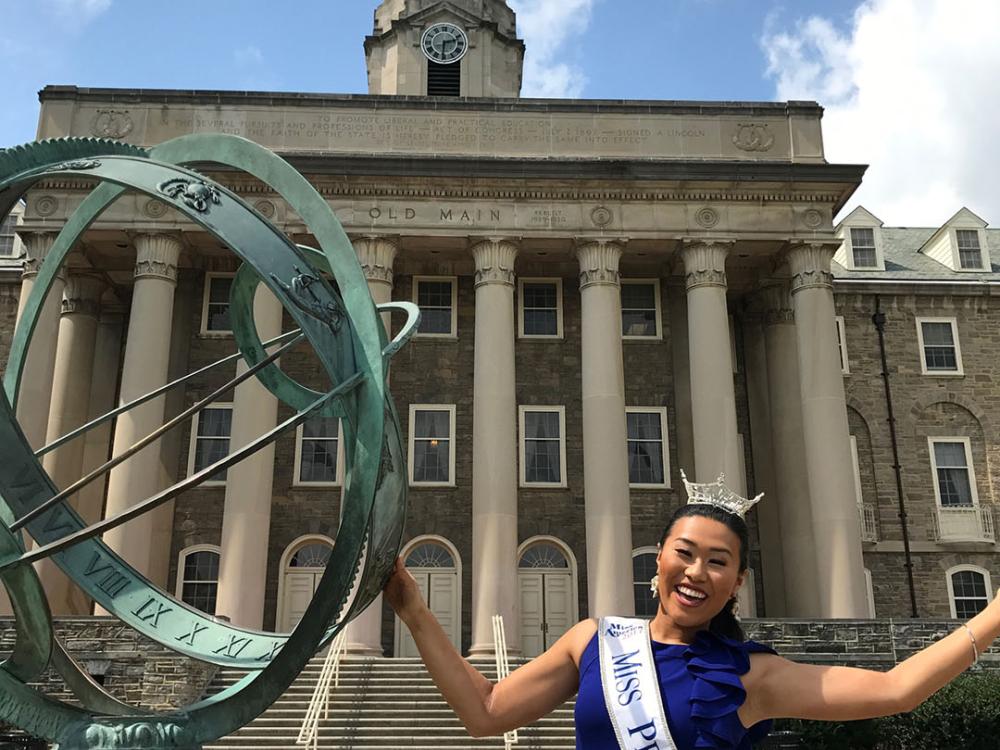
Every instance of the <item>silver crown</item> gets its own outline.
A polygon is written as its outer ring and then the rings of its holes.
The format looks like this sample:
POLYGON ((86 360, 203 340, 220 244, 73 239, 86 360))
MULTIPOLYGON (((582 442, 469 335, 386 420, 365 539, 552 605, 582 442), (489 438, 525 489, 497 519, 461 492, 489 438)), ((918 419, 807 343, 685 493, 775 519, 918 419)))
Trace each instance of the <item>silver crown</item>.
POLYGON ((763 498, 764 492, 751 499, 745 498, 733 491, 724 484, 725 475, 721 473, 714 483, 692 483, 688 481, 685 472, 681 469, 681 474, 688 496, 688 504, 704 504, 716 506, 743 519, 750 509, 763 498))

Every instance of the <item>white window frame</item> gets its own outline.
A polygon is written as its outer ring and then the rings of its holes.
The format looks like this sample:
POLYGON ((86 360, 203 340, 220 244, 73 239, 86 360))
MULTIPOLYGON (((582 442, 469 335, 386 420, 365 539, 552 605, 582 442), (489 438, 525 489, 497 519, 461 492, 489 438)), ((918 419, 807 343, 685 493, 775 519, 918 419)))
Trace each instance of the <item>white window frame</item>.
POLYGON ((916 321, 921 369, 923 375, 934 377, 949 377, 964 376, 964 370, 957 322, 957 318, 951 317, 917 317, 916 321), (955 350, 956 370, 928 370, 926 356, 922 325, 926 323, 950 323, 955 350))
POLYGON ((208 328, 208 315, 211 286, 212 280, 226 278, 235 279, 236 273, 209 272, 205 274, 204 283, 200 330, 200 335, 204 337, 221 338, 230 338, 234 335, 232 329, 224 330, 212 330, 208 328))
POLYGON ((987 271, 991 271, 991 261, 987 244, 987 236, 984 228, 978 227, 965 227, 960 226, 949 228, 949 232, 953 256, 953 267, 956 272, 973 273, 987 271), (960 253, 957 235, 958 231, 972 231, 977 233, 979 241, 981 264, 979 267, 962 268, 960 253))
POLYGON ((20 213, 16 213, 17 209, 17 204, 14 209, 6 217, 0 216, 0 229, 5 222, 10 221, 10 234, 4 233, 0 236, 10 236, 11 240, 11 249, 7 252, 0 252, 0 259, 5 260, 16 259, 20 253, 19 241, 17 231, 18 228, 21 224, 21 217, 20 213))
MULTIPOLYGON (((198 429, 202 412, 199 412, 192 417, 188 459, 188 477, 195 475, 195 465, 196 449, 198 437, 198 429)), ((229 409, 232 413, 233 407, 233 403, 229 402, 219 402, 210 404, 205 409, 229 409)), ((200 484, 201 487, 226 487, 226 480, 207 480, 200 484)), ((232 450, 232 435, 230 432, 230 453, 232 450)))
POLYGON ((847 346, 846 341, 846 326, 844 316, 835 316, 835 318, 838 334, 840 355, 841 359, 841 371, 843 375, 849 375, 850 371, 847 346))
POLYGON ((340 487, 343 483, 343 472, 344 468, 343 461, 344 454, 343 441, 343 420, 338 417, 337 448, 337 460, 336 479, 332 482, 305 481, 301 479, 301 468, 302 450, 304 438, 304 423, 299 425, 296 430, 295 453, 295 463, 293 477, 293 486, 298 487, 320 488, 325 487, 340 487))
POLYGON ((408 477, 410 486, 422 488, 435 487, 456 487, 456 481, 455 471, 456 465, 456 404, 411 404, 409 408, 409 419, 408 428, 409 436, 408 443, 409 447, 408 456, 408 477), (417 411, 433 411, 448 412, 449 416, 449 482, 418 482, 414 480, 415 463, 414 459, 415 435, 415 415, 417 411))
POLYGON ((875 619, 877 617, 875 604, 873 582, 873 577, 870 569, 866 568, 864 570, 866 586, 867 601, 869 610, 869 619, 875 619))
POLYGON ((882 248, 880 227, 874 226, 849 226, 845 227, 845 235, 844 240, 846 247, 846 258, 848 265, 848 270, 863 271, 885 271, 884 258, 882 248), (876 263, 874 266, 856 266, 855 261, 853 242, 853 229, 872 229, 876 263))
POLYGON ((662 316, 662 308, 660 280, 655 278, 632 278, 630 279, 621 279, 619 283, 623 286, 628 285, 649 285, 653 286, 654 292, 655 314, 655 335, 649 336, 630 336, 622 334, 622 341, 662 341, 663 337, 662 316))
POLYGON ((852 459, 857 505, 862 508, 864 504, 860 470, 860 464, 857 439, 855 435, 850 435, 850 443, 852 459))
MULTIPOLYGON (((626 408, 626 414, 635 413, 657 413, 660 417, 662 458, 664 474, 664 483, 654 484, 629 483, 629 488, 640 489, 669 489, 671 475, 669 457, 667 407, 654 407, 634 406, 626 408)), ((626 446, 629 440, 626 424, 626 446)))
MULTIPOLYGON (((181 550, 178 554, 178 559, 175 584, 175 597, 179 602, 183 602, 183 586, 186 580, 184 577, 184 570, 186 558, 192 554, 200 552, 213 552, 219 555, 220 559, 220 576, 221 574, 221 548, 217 545, 205 544, 191 546, 181 550)), ((186 606, 192 607, 194 606, 185 602, 186 606)), ((215 616, 215 612, 206 614, 215 616)), ((218 587, 218 578, 215 583, 218 587)))
POLYGON ((519 466, 519 486, 523 488, 534 488, 555 489, 567 487, 566 440, 565 406, 551 405, 522 405, 518 407, 519 466), (560 481, 556 483, 538 482, 527 482, 526 477, 526 463, 525 416, 526 412, 555 412, 559 413, 560 435, 560 481))
POLYGON ((451 328, 449 333, 422 333, 418 331, 415 335, 416 338, 454 340, 458 338, 458 276, 413 276, 412 301, 419 306, 418 299, 419 283, 424 282, 450 282, 452 291, 451 298, 451 328))
POLYGON ((942 510, 951 510, 964 507, 979 508, 977 481, 974 466, 970 438, 959 436, 931 436, 927 438, 937 509, 942 510), (934 446, 935 442, 961 443, 964 445, 965 453, 969 475, 972 506, 944 506, 941 501, 940 490, 934 446))
POLYGON ((960 564, 946 570, 946 581, 949 605, 952 619, 958 619, 957 609, 955 600, 954 585, 951 577, 956 573, 968 571, 978 573, 984 576, 987 601, 987 605, 993 601, 994 595, 990 572, 987 570, 978 566, 969 564, 960 564))
POLYGON ((564 338, 563 319, 563 287, 562 278, 556 277, 534 277, 522 278, 518 277, 518 338, 530 340, 560 340, 564 338), (524 283, 531 284, 554 284, 556 288, 557 303, 556 308, 557 333, 553 335, 529 334, 524 333, 524 283))

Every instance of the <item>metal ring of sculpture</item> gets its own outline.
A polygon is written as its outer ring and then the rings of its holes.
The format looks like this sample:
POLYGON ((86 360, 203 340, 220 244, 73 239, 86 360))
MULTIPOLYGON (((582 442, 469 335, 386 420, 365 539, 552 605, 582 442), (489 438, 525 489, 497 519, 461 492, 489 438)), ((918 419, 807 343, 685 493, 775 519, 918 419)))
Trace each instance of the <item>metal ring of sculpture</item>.
MULTIPOLYGON (((415 331, 420 314, 407 302, 375 307, 351 243, 330 207, 301 174, 273 153, 239 137, 212 134, 186 136, 147 150, 110 141, 63 138, 0 151, 0 215, 5 215, 35 182, 50 177, 83 177, 101 182, 68 220, 42 264, 16 329, 0 398, 0 442, 6 458, 0 468, 0 576, 10 595, 16 619, 16 642, 10 658, 0 666, 0 719, 67 748, 196 748, 250 722, 283 693, 314 654, 377 596, 392 568, 402 532, 407 487, 398 417, 386 386, 387 361, 415 331), (28 346, 47 294, 66 257, 85 230, 126 190, 138 191, 161 200, 232 248, 244 261, 230 292, 234 335, 249 372, 296 414, 223 460, 114 517, 89 526, 62 500, 76 489, 57 489, 40 465, 39 455, 159 393, 162 389, 105 415, 36 452, 27 444, 14 415, 28 346), (145 513, 267 445, 279 435, 318 414, 342 418, 345 454, 342 520, 326 570, 304 617, 288 636, 242 629, 200 612, 161 591, 102 543, 99 535, 145 513), (165 646, 202 661, 249 671, 238 683, 198 704, 153 716, 112 698, 75 663, 54 635, 49 608, 31 562, 48 556, 98 604, 138 631, 165 646), (299 385, 278 369, 253 326, 253 295, 260 284, 266 285, 298 325, 331 380, 324 394, 299 385), (296 211, 316 238, 321 249, 301 248, 229 190, 183 164, 215 163, 245 171, 268 185, 296 211), (51 661, 84 707, 57 702, 27 686, 51 661), (408 321, 394 342, 388 342, 378 310, 406 311, 408 321), (19 531, 23 526, 40 546, 26 553, 19 531)), ((295 339, 287 334, 268 345, 295 339)))

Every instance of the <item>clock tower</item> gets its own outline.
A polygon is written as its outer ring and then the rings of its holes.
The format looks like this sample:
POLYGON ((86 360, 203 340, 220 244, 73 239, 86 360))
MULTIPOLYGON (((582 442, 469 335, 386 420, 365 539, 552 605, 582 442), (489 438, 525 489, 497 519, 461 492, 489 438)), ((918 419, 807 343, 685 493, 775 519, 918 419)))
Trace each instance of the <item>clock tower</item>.
POLYGON ((519 96, 522 81, 524 42, 517 38, 515 15, 503 0, 384 0, 375 11, 374 33, 364 41, 370 94, 513 98, 519 96))

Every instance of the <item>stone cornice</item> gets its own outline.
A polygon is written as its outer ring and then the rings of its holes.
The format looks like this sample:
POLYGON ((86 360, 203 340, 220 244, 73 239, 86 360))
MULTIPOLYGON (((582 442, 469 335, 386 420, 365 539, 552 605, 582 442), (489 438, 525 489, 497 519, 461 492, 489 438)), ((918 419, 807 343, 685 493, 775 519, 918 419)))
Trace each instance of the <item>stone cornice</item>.
POLYGON ((183 248, 182 243, 177 235, 163 234, 140 234, 135 237, 134 243, 137 251, 137 257, 134 275, 136 280, 147 278, 159 279, 173 283, 177 282, 177 269, 180 253, 183 248))
POLYGON ((489 238, 476 242, 470 249, 475 262, 475 286, 478 287, 489 284, 496 284, 513 287, 514 283, 514 263, 519 250, 518 246, 514 241, 504 238, 489 238))
POLYGON ((394 278, 393 266, 398 250, 397 244, 388 238, 380 235, 366 235, 352 239, 352 243, 367 281, 384 283, 392 285, 394 278))
POLYGON ((735 242, 731 241, 699 240, 685 240, 681 255, 684 265, 687 291, 706 286, 727 287, 727 279, 725 269, 726 259, 735 242))
POLYGON ((832 290, 834 278, 831 270, 831 262, 834 254, 839 247, 839 243, 819 242, 796 245, 790 248, 786 255, 787 260, 791 273, 791 291, 793 295, 808 289, 828 289, 832 290))
POLYGON ((605 285, 620 286, 619 264, 624 248, 624 241, 606 240, 595 241, 583 241, 577 246, 576 254, 580 267, 580 286, 581 290, 593 285, 605 285))

